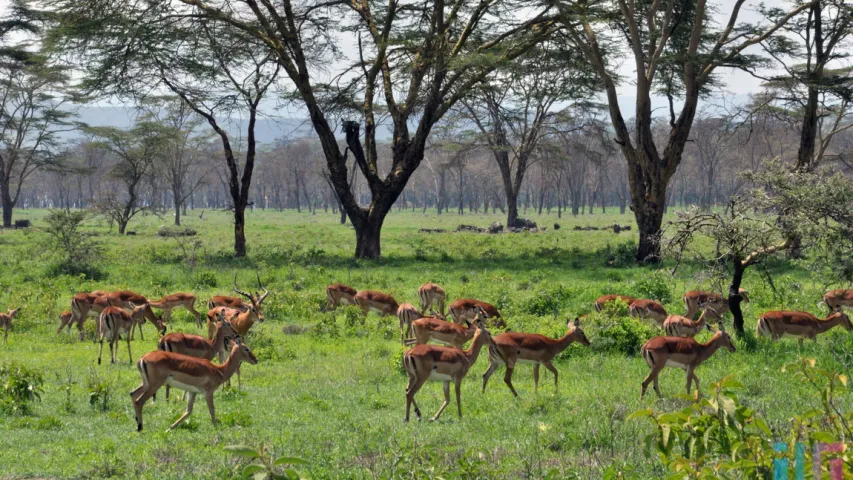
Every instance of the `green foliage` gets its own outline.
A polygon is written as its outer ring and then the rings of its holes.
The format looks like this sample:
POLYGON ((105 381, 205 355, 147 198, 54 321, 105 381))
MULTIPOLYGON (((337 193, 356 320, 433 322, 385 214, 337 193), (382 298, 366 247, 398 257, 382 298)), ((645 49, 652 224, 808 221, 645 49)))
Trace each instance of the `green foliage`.
POLYGON ((626 354, 632 356, 636 356, 645 342, 649 339, 662 334, 659 329, 645 322, 623 315, 610 315, 608 310, 620 308, 616 302, 611 302, 601 314, 595 313, 588 316, 583 324, 584 331, 591 340, 594 351, 626 354))
POLYGON ((87 382, 88 402, 90 406, 103 412, 109 411, 109 402, 112 390, 110 383, 99 375, 95 369, 90 369, 90 374, 87 382))
POLYGON ((637 246, 635 241, 630 241, 616 244, 615 246, 610 243, 595 252, 594 256, 603 260, 603 266, 617 268, 622 268, 636 265, 636 252, 637 246))
POLYGON ((54 274, 60 274, 75 275, 82 274, 95 279, 103 277, 97 267, 93 265, 102 251, 101 247, 82 231, 83 224, 88 214, 84 211, 51 210, 44 219, 48 226, 43 229, 48 235, 47 248, 59 255, 59 261, 54 267, 54 274))
POLYGON ((671 289, 672 279, 668 273, 664 271, 658 270, 653 273, 645 275, 635 282, 635 288, 640 297, 650 299, 656 300, 664 304, 672 301, 671 289))
POLYGON ((539 290, 520 307, 522 312, 540 316, 556 315, 565 308, 571 298, 570 292, 561 285, 555 288, 551 288, 539 290))
POLYGON ((41 371, 16 362, 0 364, 0 413, 7 415, 28 415, 32 413, 32 403, 41 400, 43 389, 44 379, 41 371))
POLYGON ((245 479, 262 480, 266 479, 277 480, 298 480, 307 478, 292 466, 303 466, 309 463, 300 458, 287 456, 273 457, 270 447, 263 446, 258 449, 242 445, 232 445, 223 448, 232 455, 246 459, 254 462, 242 467, 232 478, 239 479, 245 479))

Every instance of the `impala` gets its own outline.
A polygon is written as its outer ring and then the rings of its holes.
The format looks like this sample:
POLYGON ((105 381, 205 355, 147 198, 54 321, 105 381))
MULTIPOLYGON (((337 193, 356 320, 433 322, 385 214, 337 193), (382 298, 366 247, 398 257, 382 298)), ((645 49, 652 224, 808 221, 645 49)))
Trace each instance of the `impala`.
MULTIPOLYGON (((683 301, 687 311, 683 316, 692 319, 698 311, 709 305, 713 309, 712 316, 716 316, 720 320, 729 309, 728 299, 717 293, 697 290, 686 292, 683 296, 683 301)), ((744 288, 739 288, 739 294, 744 302, 749 302, 748 293, 744 288)))
POLYGON ((207 312, 208 338, 213 339, 215 331, 215 326, 220 320, 220 318, 230 321, 235 332, 239 335, 246 336, 255 322, 260 323, 264 321, 263 315, 251 305, 248 310, 242 311, 225 307, 216 307, 207 312))
MULTIPOLYGON (((162 351, 181 354, 202 359, 211 360, 218 354, 220 364, 226 358, 228 351, 228 343, 239 341, 239 337, 228 320, 224 321, 220 318, 215 327, 215 332, 213 340, 209 340, 201 336, 174 332, 164 336, 159 340, 157 348, 162 351)), ((166 384, 166 398, 169 398, 170 387, 166 384)))
POLYGON ((438 285, 432 282, 428 282, 419 287, 417 294, 418 296, 421 309, 420 312, 423 315, 433 305, 437 305, 439 309, 439 313, 444 314, 445 310, 445 303, 446 295, 444 290, 438 285))
POLYGON ((662 397, 659 387, 658 378, 660 372, 667 366, 680 368, 686 371, 687 377, 686 391, 689 395, 691 380, 695 381, 697 392, 699 391, 699 380, 695 373, 695 369, 711 356, 721 347, 735 353, 736 349, 729 334, 721 328, 708 343, 701 343, 692 338, 660 336, 651 339, 644 344, 641 349, 641 354, 648 364, 651 371, 642 384, 641 399, 645 394, 649 383, 654 382, 654 389, 660 398, 662 397))
POLYGON ((461 324, 466 320, 473 322, 479 310, 481 310, 490 318, 496 319, 492 324, 503 329, 506 325, 498 309, 493 305, 474 299, 457 299, 449 305, 450 314, 455 322, 461 324))
POLYGON ((99 346, 98 363, 100 366, 101 362, 104 338, 109 338, 110 351, 111 357, 111 363, 116 363, 117 348, 121 333, 126 333, 129 360, 132 364, 132 356, 130 344, 132 332, 136 324, 144 321, 143 316, 146 309, 147 305, 143 304, 134 308, 131 313, 124 309, 116 306, 109 306, 102 311, 99 318, 99 346))
POLYGON ((395 299, 389 295, 377 291, 363 290, 356 293, 354 297, 355 301, 361 308, 365 316, 370 310, 374 310, 385 316, 391 316, 396 315, 399 306, 395 299))
POLYGON ((250 301, 247 303, 238 297, 224 296, 214 296, 208 302, 208 310, 218 307, 225 307, 245 311, 252 307, 254 307, 262 317, 261 309, 261 305, 268 296, 269 292, 262 284, 258 273, 257 277, 259 286, 264 292, 256 292, 255 294, 244 292, 239 290, 236 280, 236 274, 234 278, 233 291, 245 297, 250 301))
POLYGON ((188 392, 187 410, 175 423, 170 426, 170 431, 182 423, 192 412, 196 394, 204 393, 214 427, 216 423, 213 393, 236 372, 243 361, 247 361, 252 364, 257 364, 258 360, 246 345, 239 343, 234 343, 226 360, 220 365, 215 365, 208 360, 162 351, 153 351, 140 358, 137 363, 142 379, 142 384, 130 393, 134 406, 137 424, 137 430, 141 431, 143 427, 142 408, 145 402, 154 395, 161 386, 166 385, 188 392))
POLYGON ((658 327, 662 327, 668 315, 663 305, 656 301, 644 299, 639 299, 630 304, 629 309, 630 316, 646 320, 652 320, 658 327))
POLYGON ((706 328, 710 331, 712 330, 709 323, 706 320, 706 316, 710 316, 719 319, 718 315, 711 307, 706 305, 706 307, 699 319, 695 321, 690 318, 677 315, 671 315, 667 317, 663 324, 663 328, 667 336, 682 337, 695 337, 700 332, 702 328, 706 328))
POLYGON ((841 325, 847 330, 853 330, 853 325, 847 315, 842 312, 832 313, 822 320, 807 312, 787 311, 769 311, 760 316, 757 325, 757 334, 765 336, 769 336, 775 341, 785 336, 799 337, 799 344, 802 345, 804 338, 816 340, 817 335, 825 332, 836 326, 841 325))
POLYGON ((72 325, 73 313, 69 309, 60 313, 58 317, 60 321, 60 325, 56 332, 58 335, 62 330, 62 329, 67 327, 69 333, 72 325))
POLYGON ((423 317, 423 315, 412 305, 408 303, 404 303, 399 306, 397 311, 397 315, 399 322, 401 338, 401 342, 405 343, 405 339, 409 336, 412 330, 412 322, 423 317))
POLYGON ((552 363, 553 358, 567 348, 570 344, 577 342, 585 346, 590 346, 589 341, 580 327, 579 318, 576 318, 573 323, 570 319, 567 323, 568 332, 560 339, 552 339, 540 334, 509 332, 503 333, 493 338, 493 343, 489 348, 489 367, 483 375, 482 391, 485 392, 488 380, 499 365, 504 365, 506 369, 504 381, 514 396, 519 397, 512 383, 512 376, 516 363, 532 363, 535 389, 535 393, 538 391, 539 367, 543 365, 554 374, 555 391, 558 385, 558 372, 552 363))
POLYGON ((427 344, 430 340, 450 346, 454 346, 461 349, 470 340, 474 337, 475 333, 478 328, 483 328, 485 324, 476 323, 486 318, 486 314, 481 314, 482 316, 475 317, 476 328, 468 320, 464 320, 466 326, 455 323, 449 322, 433 317, 426 317, 418 319, 412 323, 412 328, 416 337, 405 340, 405 345, 422 344, 427 344))
POLYGON ((148 302, 151 307, 163 310, 163 316, 167 322, 171 322, 171 313, 173 309, 182 307, 192 313, 196 320, 197 326, 201 328, 201 314, 194 308, 197 296, 191 293, 180 292, 163 296, 160 300, 148 302))
MULTIPOLYGON (((406 391, 406 414, 405 421, 409 420, 411 406, 413 406, 419 421, 421 420, 421 414, 414 397, 427 380, 442 381, 444 389, 444 402, 432 420, 438 420, 441 414, 450 402, 450 381, 454 382, 459 419, 462 417, 461 400, 461 382, 467 374, 471 366, 475 364, 482 347, 491 343, 491 336, 486 328, 480 328, 476 332, 472 343, 468 350, 461 350, 455 347, 449 347, 430 345, 418 345, 407 351, 404 355, 404 363, 409 379, 406 391)), ((482 320, 478 317, 476 321, 482 325, 482 320)))
POLYGON ((829 308, 831 312, 841 311, 843 307, 853 308, 853 289, 837 289, 829 292, 823 297, 823 303, 829 308))
POLYGON ((12 321, 16 316, 20 309, 20 307, 15 309, 10 310, 6 313, 0 313, 0 327, 4 328, 4 334, 3 343, 5 346, 7 342, 8 332, 12 321))
POLYGON ((166 327, 161 318, 156 315, 151 308, 148 300, 142 295, 131 291, 123 290, 108 293, 104 296, 107 300, 109 305, 122 307, 126 309, 131 310, 138 306, 145 305, 144 316, 138 320, 140 336, 144 341, 142 327, 146 319, 154 325, 160 336, 164 335, 166 331, 166 327))
MULTIPOLYGON (((93 305, 98 298, 109 294, 105 291, 94 291, 90 293, 79 293, 73 296, 71 302, 71 308, 72 316, 67 325, 70 331, 70 323, 76 322, 79 335, 80 340, 84 338, 83 326, 87 316, 91 315, 97 318, 103 309, 99 307, 93 311, 93 305)), ((57 332, 58 334, 65 325, 61 325, 57 332)))
POLYGON ((604 295, 598 298, 594 303, 594 308, 596 312, 601 312, 606 304, 618 300, 620 300, 629 306, 638 299, 634 297, 622 295, 614 295, 604 295))
POLYGON ((334 284, 327 286, 325 290, 327 299, 327 303, 325 307, 325 312, 334 309, 343 304, 356 305, 357 303, 354 297, 358 293, 355 289, 346 285, 340 284, 334 284))

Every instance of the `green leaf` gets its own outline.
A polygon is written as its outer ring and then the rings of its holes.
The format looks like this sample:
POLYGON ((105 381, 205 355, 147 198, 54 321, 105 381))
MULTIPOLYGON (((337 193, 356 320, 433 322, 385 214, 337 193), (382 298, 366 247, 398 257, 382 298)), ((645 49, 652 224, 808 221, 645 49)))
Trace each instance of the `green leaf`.
POLYGON ((822 431, 812 432, 810 435, 811 439, 818 442, 827 443, 832 443, 836 441, 836 437, 832 434, 828 432, 822 431))
POLYGON ((265 471, 261 471, 254 474, 252 478, 254 479, 252 480, 266 480, 269 474, 265 471))
POLYGON ((666 451, 668 451, 669 441, 671 430, 671 426, 667 424, 663 424, 660 426, 661 432, 661 442, 662 448, 666 451))
POLYGON ((227 451, 235 455, 244 457, 249 458, 255 458, 259 457, 259 452, 253 448, 243 445, 231 445, 223 448, 227 451))
POLYGON ((258 464, 250 464, 243 468, 242 474, 244 478, 248 478, 260 472, 265 472, 265 466, 258 464))
POLYGON ((305 460, 297 457, 284 457, 284 456, 276 459, 273 463, 275 465, 283 465, 287 464, 292 465, 307 465, 310 463, 305 460))
POLYGON ((629 421, 637 418, 650 417, 654 414, 653 413, 652 409, 648 408, 646 409, 636 411, 629 415, 626 419, 626 421, 629 421))
POLYGON ((769 437, 772 436, 772 432, 764 419, 756 416, 753 420, 756 427, 760 429, 765 435, 769 437))
POLYGON ((735 401, 731 398, 722 394, 720 397, 720 401, 724 410, 730 417, 734 418, 737 407, 735 401))

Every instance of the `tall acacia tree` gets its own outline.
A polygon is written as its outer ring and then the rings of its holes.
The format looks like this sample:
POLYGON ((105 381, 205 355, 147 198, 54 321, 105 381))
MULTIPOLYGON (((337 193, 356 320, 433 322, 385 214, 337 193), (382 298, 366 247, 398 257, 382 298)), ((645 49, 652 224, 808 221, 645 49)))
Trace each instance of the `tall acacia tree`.
POLYGON ((743 51, 766 40, 810 4, 799 5, 765 25, 749 25, 738 20, 745 0, 735 0, 725 23, 720 30, 708 18, 713 7, 704 0, 661 0, 641 1, 619 0, 584 0, 576 1, 555 0, 562 22, 573 45, 581 51, 597 72, 605 89, 615 136, 627 163, 632 207, 640 234, 636 259, 641 262, 658 261, 660 257, 660 232, 665 208, 667 187, 681 161, 685 145, 689 138, 700 97, 713 82, 717 67, 751 67, 761 60, 743 51), (635 68, 635 76, 631 77, 635 91, 634 131, 630 130, 618 101, 615 74, 609 62, 607 50, 626 50, 635 68), (669 100, 669 131, 661 151, 655 139, 651 100, 654 93, 664 94, 669 100))
MULTIPOLYGON (((284 71, 295 89, 292 97, 305 109, 322 146, 331 182, 356 231, 356 258, 380 257, 380 231, 386 215, 423 158, 426 141, 433 126, 468 91, 501 64, 511 61, 557 30, 549 6, 531 10, 529 2, 519 0, 402 2, 312 0, 296 3, 286 0, 153 0, 142 2, 131 0, 65 0, 48 6, 72 23, 87 15, 109 23, 89 31, 95 43, 104 31, 120 32, 129 48, 118 49, 104 62, 117 61, 148 43, 161 41, 151 36, 152 28, 162 37, 163 29, 194 22, 209 22, 224 30, 236 31, 262 45, 284 71), (376 135, 381 117, 387 115, 392 133, 392 166, 385 176, 379 171, 376 135), (350 188, 346 158, 351 151, 372 195, 371 205, 362 207, 350 188), (346 145, 342 152, 329 119, 333 116, 351 117, 342 123, 346 145), (353 63, 345 66, 339 46, 347 41, 354 45, 353 63)), ((181 42, 194 43, 206 41, 197 37, 184 37, 181 42)))

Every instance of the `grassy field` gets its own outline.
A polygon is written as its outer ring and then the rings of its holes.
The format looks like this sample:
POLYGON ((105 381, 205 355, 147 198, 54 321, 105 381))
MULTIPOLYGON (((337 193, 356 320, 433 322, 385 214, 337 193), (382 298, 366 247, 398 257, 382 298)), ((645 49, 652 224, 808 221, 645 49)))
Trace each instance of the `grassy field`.
MULTIPOLYGON (((514 382, 521 398, 514 399, 497 371, 484 395, 479 388, 488 357, 482 355, 462 385, 463 420, 457 418, 452 404, 439 422, 403 423, 406 377, 401 368, 397 319, 370 315, 363 324, 352 309, 323 314, 324 286, 337 282, 386 291, 402 302, 416 303, 417 286, 428 280, 442 284, 451 299, 469 295, 498 305, 512 330, 563 335, 566 319, 591 311, 592 302, 601 294, 614 292, 664 298, 669 311, 684 313, 680 295, 687 289, 713 286, 698 265, 687 265, 672 279, 665 268, 638 267, 625 260, 636 232, 574 231, 573 225, 633 224, 632 216, 598 215, 559 219, 562 229, 533 234, 418 233, 418 227, 452 229, 459 223, 487 225, 500 216, 392 213, 383 231, 383 260, 376 262, 353 261, 354 233, 331 213, 318 215, 256 211, 248 214, 248 259, 231 258, 232 228, 226 213, 207 211, 202 220, 191 213, 185 221, 200 234, 186 243, 154 236, 157 228, 169 220, 149 216, 131 225, 138 235, 123 237, 108 233, 107 225, 93 218, 88 226, 106 250, 99 280, 52 275, 51 259, 38 228, 45 212, 19 211, 18 218, 32 218, 36 229, 0 231, 0 308, 24 306, 5 346, 0 346, 0 363, 17 362, 41 371, 45 380, 42 398, 28 415, 0 415, 0 478, 227 478, 246 462, 222 450, 228 444, 264 445, 277 455, 301 456, 311 464, 301 470, 315 478, 543 478, 597 478, 614 471, 633 472, 639 478, 658 478, 667 472, 657 456, 644 454, 644 438, 651 430, 648 424, 625 417, 646 406, 667 411, 683 407, 684 372, 669 369, 661 375, 662 401, 651 395, 640 401, 640 384, 649 369, 641 358, 615 351, 611 322, 629 322, 596 315, 586 330, 593 347, 571 346, 556 364, 560 374, 559 392, 554 392, 552 375, 544 370, 538 394, 534 394, 531 366, 517 367, 514 382), (242 287, 254 289, 256 270, 272 294, 263 306, 266 318, 247 339, 261 361, 242 368, 242 390, 230 389, 216 393, 219 428, 213 428, 202 399, 183 428, 165 431, 186 406, 173 399, 145 405, 145 431, 137 434, 128 392, 141 382, 122 345, 115 365, 96 365, 97 345, 91 341, 94 322, 87 323, 91 340, 79 342, 74 334, 55 334, 58 313, 67 308, 73 292, 125 288, 153 297, 176 291, 197 292, 202 312, 209 296, 229 292, 235 273, 242 287)), ((804 354, 827 368, 844 369, 853 346, 848 333, 838 329, 799 350, 795 341, 761 342, 753 351, 719 352, 697 371, 704 388, 730 374, 744 385, 741 400, 766 418, 775 432, 790 429, 790 417, 820 402, 814 390, 781 369, 804 354)), ((827 285, 805 268, 779 261, 766 266, 774 281, 772 286, 752 271, 744 282, 753 299, 745 311, 750 330, 761 311, 783 308, 814 311, 827 285)), ((431 416, 442 402, 441 383, 429 382, 417 397, 424 414, 431 416)), ((150 326, 132 344, 134 358, 155 348, 154 331, 150 326)), ((188 312, 176 310, 170 330, 199 333, 188 312)), ((550 228, 557 216, 532 217, 550 228)), ((845 410, 851 409, 847 391, 841 397, 845 410)))

